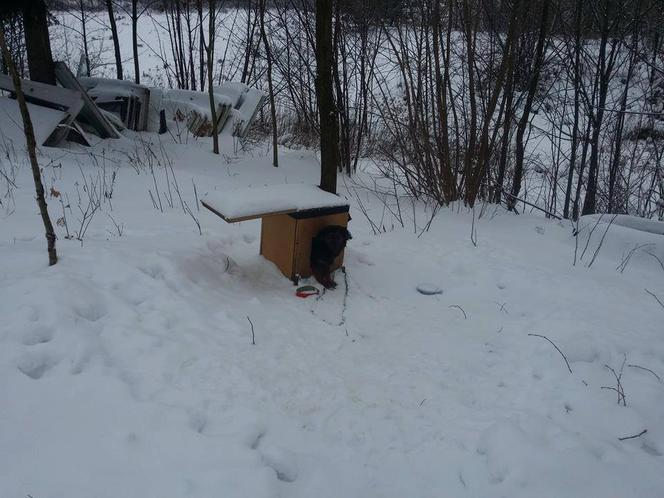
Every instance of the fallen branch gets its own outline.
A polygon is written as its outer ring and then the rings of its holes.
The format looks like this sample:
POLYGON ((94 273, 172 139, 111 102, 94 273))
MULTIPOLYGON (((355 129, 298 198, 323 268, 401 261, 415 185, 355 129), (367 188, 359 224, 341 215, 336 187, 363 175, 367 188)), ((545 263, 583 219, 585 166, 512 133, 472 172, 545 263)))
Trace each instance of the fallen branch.
MULTIPOLYGON (((562 217, 554 213, 540 207, 523 199, 513 195, 509 192, 507 192, 504 188, 500 187, 504 195, 505 195, 515 200, 538 210, 558 220, 562 220, 562 217)), ((520 214, 515 210, 514 210, 515 214, 520 214)))
POLYGON ((347 306, 347 301, 349 290, 348 283, 348 279, 345 266, 340 267, 344 277, 344 282, 345 286, 343 299, 342 303, 341 318, 338 326, 342 326, 345 322, 345 314, 347 306))
POLYGON ((617 438, 621 441, 637 438, 638 438, 647 433, 647 429, 644 429, 644 430, 637 434, 630 436, 617 438))
POLYGON ((573 373, 569 363, 566 357, 563 352, 559 349, 557 345, 547 337, 543 335, 529 333, 528 335, 542 338, 546 340, 553 345, 556 350, 558 351, 563 358, 565 362, 570 373, 571 374, 573 373))

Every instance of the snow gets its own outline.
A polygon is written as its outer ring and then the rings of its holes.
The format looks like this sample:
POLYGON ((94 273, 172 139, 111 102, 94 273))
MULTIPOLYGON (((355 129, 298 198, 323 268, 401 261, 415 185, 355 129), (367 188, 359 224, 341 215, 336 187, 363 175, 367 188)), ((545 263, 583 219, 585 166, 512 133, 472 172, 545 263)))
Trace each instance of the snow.
POLYGON ((600 215, 591 215, 585 216, 581 219, 588 224, 592 224, 599 223, 606 224, 610 223, 616 225, 625 227, 644 232, 655 234, 664 235, 664 222, 652 219, 648 219, 625 215, 618 215, 602 214, 600 215))
POLYGON ((221 214, 226 219, 230 221, 237 219, 256 218, 266 214, 277 213, 289 213, 306 210, 331 207, 348 206, 348 201, 341 197, 324 191, 315 185, 297 184, 283 184, 252 187, 209 193, 201 200, 221 214))
POLYGON ((443 293, 443 289, 436 285, 431 283, 420 283, 416 286, 416 290, 420 293, 424 295, 435 295, 443 293))
POLYGON ((241 100, 243 94, 247 91, 249 87, 243 83, 235 82, 224 82, 224 84, 217 86, 213 88, 215 94, 220 94, 225 96, 230 99, 231 104, 233 107, 237 107, 241 100))
POLYGON ((659 235, 613 225, 599 247, 604 229, 584 230, 575 239, 572 225, 526 214, 517 216, 490 205, 473 213, 460 205, 439 211, 426 232, 430 209, 403 196, 398 211, 394 199, 361 186, 391 184, 362 165, 355 180, 340 181, 339 191, 351 204, 353 238, 346 251, 346 277, 337 273, 338 288, 316 298, 298 299, 293 285, 259 255, 260 221, 225 224, 198 206, 197 198, 229 203, 228 208, 278 208, 275 192, 311 189, 318 181, 319 163, 313 151, 280 149, 280 168, 273 168, 268 147, 238 148, 230 137, 222 137, 220 157, 212 154, 209 138, 177 142, 169 135, 127 132, 127 140, 105 140, 88 149, 72 144, 69 149, 40 148, 45 186, 62 194, 47 199, 53 221, 66 215, 68 228, 57 224, 59 263, 49 268, 24 143, 0 141, 0 169, 17 187, 0 180, 0 496, 45 498, 190 497, 489 497, 661 497, 664 486, 664 341, 661 334, 664 310, 646 290, 664 299, 664 239, 659 235), (83 237, 79 232, 90 192, 101 203, 83 237), (628 406, 618 405, 615 379, 605 364, 618 372, 624 361, 622 380, 628 406), (423 296, 414 290, 423 281, 445 288, 443 295, 423 296), (572 370, 550 342, 527 334, 545 335, 565 354, 572 370), (634 252, 621 272, 618 267, 634 246, 648 248, 634 252), (362 210, 382 229, 375 235, 362 210), (254 325, 256 345, 252 345, 249 318, 254 325), (469 240, 474 218, 476 245, 469 240), (646 430, 641 437, 619 441, 646 430))
MULTIPOLYGON (((17 101, 8 97, 0 97, 0 136, 7 140, 17 143, 18 146, 24 149, 25 145, 23 135, 23 121, 17 101)), ((36 142, 42 145, 63 120, 67 114, 62 111, 38 106, 28 103, 27 105, 31 116, 36 142)))

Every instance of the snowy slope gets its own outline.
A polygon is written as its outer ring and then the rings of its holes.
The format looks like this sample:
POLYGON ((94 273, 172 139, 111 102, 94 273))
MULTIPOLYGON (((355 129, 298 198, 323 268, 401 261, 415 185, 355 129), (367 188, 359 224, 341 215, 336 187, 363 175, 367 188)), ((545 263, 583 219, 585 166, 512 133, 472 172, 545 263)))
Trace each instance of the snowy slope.
MULTIPOLYGON (((664 486, 664 362, 663 309, 645 289, 664 299, 663 236, 613 225, 588 269, 606 227, 583 227, 576 245, 571 224, 509 214, 490 206, 475 221, 477 247, 470 240, 473 214, 458 206, 438 212, 428 232, 420 233, 430 216, 423 206, 401 198, 404 228, 389 215, 379 197, 350 182, 339 190, 351 203, 353 239, 346 252, 347 278, 337 273, 338 289, 304 301, 294 296, 294 286, 259 255, 259 220, 230 225, 196 206, 196 199, 236 187, 281 183, 317 183, 318 161, 311 151, 282 151, 279 169, 271 167, 271 153, 262 148, 236 153, 238 142, 222 142, 222 157, 212 155, 206 139, 177 145, 148 134, 97 145, 91 158, 83 148, 40 150, 46 185, 62 194, 48 199, 53 218, 67 217, 67 228, 58 225, 60 263, 49 269, 29 169, 20 144, 2 157, 0 168, 18 187, 10 189, 0 174, 0 421, 0 497, 68 498, 259 497, 661 497, 664 486), (100 205, 81 241, 64 236, 80 234, 89 192, 99 192, 100 205), (627 406, 617 404, 616 381, 607 365, 618 372, 624 360, 622 383, 627 406), (443 295, 422 296, 414 288, 423 281, 443 287, 443 295), (387 232, 374 235, 359 205, 387 232), (565 355, 572 371, 549 341, 529 334, 546 335, 565 355), (256 345, 252 345, 249 317, 254 324, 256 345), (615 269, 633 251, 622 272, 615 269), (646 430, 641 437, 619 441, 646 430)), ((371 185, 371 173, 363 172, 358 179, 371 185)))

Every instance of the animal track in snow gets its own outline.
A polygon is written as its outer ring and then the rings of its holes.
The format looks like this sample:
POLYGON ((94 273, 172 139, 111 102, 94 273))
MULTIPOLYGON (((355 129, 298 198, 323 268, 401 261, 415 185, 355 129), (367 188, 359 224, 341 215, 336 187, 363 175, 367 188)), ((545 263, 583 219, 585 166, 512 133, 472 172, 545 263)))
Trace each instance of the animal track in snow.
POLYGON ((294 482, 297 478, 297 473, 295 469, 281 459, 275 459, 273 455, 268 455, 261 453, 261 457, 264 464, 274 470, 279 481, 290 483, 294 482))
POLYGON ((20 358, 17 363, 17 367, 20 372, 34 380, 40 379, 45 373, 57 365, 58 361, 54 358, 50 356, 42 354, 43 355, 35 355, 29 354, 20 358))
POLYGON ((75 314, 79 317, 83 319, 91 322, 95 322, 104 317, 108 313, 102 301, 89 301, 82 303, 78 303, 73 306, 73 310, 75 314))
POLYGON ((30 329, 26 332, 22 339, 22 343, 25 345, 30 346, 47 343, 53 339, 54 335, 54 331, 52 327, 43 325, 36 325, 30 329))
POLYGON ((297 478, 297 472, 294 466, 287 463, 284 452, 278 448, 273 446, 263 449, 259 449, 261 442, 265 435, 265 431, 260 431, 253 439, 250 445, 250 448, 259 452, 262 462, 268 467, 274 470, 278 480, 283 482, 290 483, 294 482, 297 478))
POLYGON ((208 422, 207 417, 203 412, 197 411, 189 414, 189 425, 191 429, 200 434, 204 432, 208 422))

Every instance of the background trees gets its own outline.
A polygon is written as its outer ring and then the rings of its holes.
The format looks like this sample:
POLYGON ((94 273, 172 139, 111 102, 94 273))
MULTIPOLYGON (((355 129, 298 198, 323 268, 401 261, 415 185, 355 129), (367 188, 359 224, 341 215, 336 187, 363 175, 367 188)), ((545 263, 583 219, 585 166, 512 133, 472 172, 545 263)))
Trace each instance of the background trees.
MULTIPOLYGON (((271 104, 262 111, 262 132, 271 134, 273 150, 278 143, 321 148, 324 163, 350 175, 362 164, 373 164, 406 194, 438 204, 500 202, 518 212, 533 204, 566 219, 593 212, 631 213, 641 216, 663 216, 661 151, 664 137, 664 6, 658 0, 506 0, 498 3, 475 0, 378 0, 313 2, 309 0, 218 0, 213 27, 218 34, 213 58, 208 57, 209 7, 205 0, 86 0, 88 23, 108 24, 113 41, 112 60, 90 64, 93 76, 133 77, 125 73, 133 68, 135 81, 199 90, 226 80, 237 80, 266 89, 271 104), (138 46, 143 19, 163 36, 156 45, 141 49, 160 58, 160 67, 140 74, 144 63, 138 46), (117 18, 123 18, 133 39, 124 63, 112 27, 117 18), (317 66, 330 66, 331 90, 321 99, 317 66), (331 41, 330 52, 320 53, 320 28, 331 41), (316 19, 325 10, 324 26, 316 19)), ((22 6, 14 5, 13 10, 3 7, 8 46, 25 42, 22 6)), ((21 60, 23 50, 11 50, 20 72, 38 74, 43 65, 21 60)), ((79 9, 80 0, 60 0, 59 5, 49 2, 54 19, 62 9, 79 9)), ((52 32, 63 32, 64 27, 52 26, 52 32)), ((35 50, 26 50, 30 60, 35 50)))

